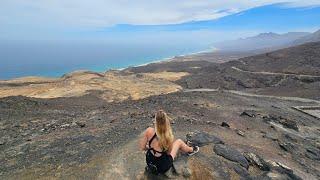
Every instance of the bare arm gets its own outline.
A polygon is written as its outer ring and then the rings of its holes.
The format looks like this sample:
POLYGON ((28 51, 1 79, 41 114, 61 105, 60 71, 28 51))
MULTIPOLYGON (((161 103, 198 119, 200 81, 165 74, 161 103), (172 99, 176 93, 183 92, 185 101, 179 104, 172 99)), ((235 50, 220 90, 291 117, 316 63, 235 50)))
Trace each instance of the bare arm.
POLYGON ((142 152, 143 151, 147 150, 147 147, 146 146, 148 141, 148 137, 152 128, 147 128, 143 134, 139 141, 139 148, 142 152))

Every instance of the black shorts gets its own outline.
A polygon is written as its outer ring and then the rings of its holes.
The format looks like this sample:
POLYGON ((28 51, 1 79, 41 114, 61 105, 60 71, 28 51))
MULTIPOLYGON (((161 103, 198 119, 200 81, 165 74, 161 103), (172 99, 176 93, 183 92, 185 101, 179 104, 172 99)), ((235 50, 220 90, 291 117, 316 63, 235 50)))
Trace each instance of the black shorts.
POLYGON ((146 162, 149 168, 151 169, 152 168, 156 170, 151 170, 156 172, 154 173, 164 173, 168 171, 173 165, 173 159, 171 155, 166 153, 164 153, 160 156, 158 157, 153 155, 149 149, 146 154, 146 162))

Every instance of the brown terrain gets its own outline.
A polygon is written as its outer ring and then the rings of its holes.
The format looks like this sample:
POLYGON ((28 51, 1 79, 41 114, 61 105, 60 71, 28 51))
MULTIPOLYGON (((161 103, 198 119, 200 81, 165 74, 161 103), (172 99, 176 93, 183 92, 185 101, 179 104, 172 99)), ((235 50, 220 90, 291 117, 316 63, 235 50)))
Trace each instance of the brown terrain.
POLYGON ((51 78, 45 78, 29 77, 16 79, 5 81, 0 81, 0 97, 16 96, 20 95, 28 97, 43 98, 71 97, 76 96, 82 96, 89 93, 91 91, 101 91, 101 98, 109 102, 115 101, 119 101, 130 98, 134 100, 144 98, 150 96, 175 92, 182 89, 180 86, 171 82, 179 79, 189 74, 185 72, 172 73, 174 72, 145 73, 137 74, 130 74, 122 75, 121 72, 115 71, 110 71, 103 74, 87 71, 80 71, 78 72, 74 72, 55 79, 51 78))
POLYGON ((74 72, 58 78, 48 78, 30 77, 0 82, 0 179, 186 179, 320 179, 320 42, 316 42, 222 63, 208 62, 206 58, 182 61, 170 61, 129 68, 119 71, 109 71, 104 74, 86 71, 74 72), (152 125, 154 114, 157 109, 164 109, 172 119, 172 125, 177 138, 187 139, 200 146, 200 152, 192 157, 181 154, 174 162, 175 168, 164 175, 154 176, 145 171, 145 163, 144 154, 137 149, 137 141, 144 129, 152 125))

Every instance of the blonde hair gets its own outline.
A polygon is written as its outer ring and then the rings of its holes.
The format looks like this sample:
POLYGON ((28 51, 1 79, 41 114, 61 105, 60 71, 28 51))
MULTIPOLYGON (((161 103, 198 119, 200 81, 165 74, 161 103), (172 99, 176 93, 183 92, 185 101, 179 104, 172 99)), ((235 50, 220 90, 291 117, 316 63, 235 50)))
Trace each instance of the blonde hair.
POLYGON ((163 110, 159 110, 156 114, 155 117, 156 121, 155 126, 155 130, 158 138, 159 144, 159 146, 163 149, 161 150, 167 151, 171 147, 174 137, 172 131, 171 125, 170 123, 170 119, 167 115, 163 110))

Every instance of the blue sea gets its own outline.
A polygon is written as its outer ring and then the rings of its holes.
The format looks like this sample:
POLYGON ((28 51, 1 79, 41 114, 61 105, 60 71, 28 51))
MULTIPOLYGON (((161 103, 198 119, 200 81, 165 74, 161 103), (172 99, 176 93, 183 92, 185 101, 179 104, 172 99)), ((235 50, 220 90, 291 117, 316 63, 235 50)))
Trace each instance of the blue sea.
POLYGON ((34 42, 12 41, 10 42, 0 42, 0 79, 10 79, 25 76, 35 76, 58 77, 66 73, 77 70, 90 70, 99 72, 103 72, 109 69, 116 69, 139 65, 168 58, 179 55, 194 53, 209 48, 204 45, 177 44, 167 43, 158 44, 126 43, 87 42, 34 42))

